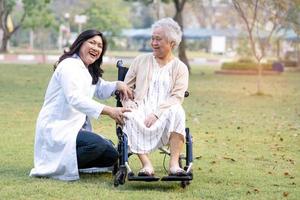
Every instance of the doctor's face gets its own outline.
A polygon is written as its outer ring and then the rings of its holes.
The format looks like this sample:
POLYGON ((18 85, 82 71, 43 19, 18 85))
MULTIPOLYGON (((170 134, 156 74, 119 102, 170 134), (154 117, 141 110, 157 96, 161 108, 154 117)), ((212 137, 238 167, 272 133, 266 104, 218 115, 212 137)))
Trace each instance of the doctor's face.
POLYGON ((90 38, 84 42, 81 46, 79 51, 79 55, 85 65, 88 66, 96 61, 100 56, 102 52, 103 48, 103 42, 101 37, 97 35, 91 38, 90 38))

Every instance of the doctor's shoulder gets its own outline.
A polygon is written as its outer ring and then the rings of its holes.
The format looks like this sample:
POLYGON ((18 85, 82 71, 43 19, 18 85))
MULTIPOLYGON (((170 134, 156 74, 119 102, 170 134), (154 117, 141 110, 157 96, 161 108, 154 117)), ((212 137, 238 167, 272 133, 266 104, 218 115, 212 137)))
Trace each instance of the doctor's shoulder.
POLYGON ((63 60, 58 64, 56 70, 54 71, 58 70, 56 71, 66 70, 70 71, 75 70, 78 68, 82 67, 82 65, 84 66, 83 62, 79 59, 72 57, 68 57, 70 58, 67 58, 63 60))

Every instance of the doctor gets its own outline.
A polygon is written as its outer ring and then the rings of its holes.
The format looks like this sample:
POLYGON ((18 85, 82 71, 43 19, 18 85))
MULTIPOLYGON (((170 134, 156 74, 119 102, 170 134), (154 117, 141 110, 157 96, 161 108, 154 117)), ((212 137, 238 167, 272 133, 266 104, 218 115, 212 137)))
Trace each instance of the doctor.
POLYGON ((101 32, 94 30, 88 30, 81 33, 71 46, 69 51, 63 54, 55 66, 55 70, 50 81, 46 92, 43 106, 39 114, 36 125, 36 131, 34 151, 34 167, 31 171, 29 176, 40 177, 47 177, 61 180, 70 181, 79 179, 79 169, 84 168, 112 166, 118 160, 118 153, 110 142, 106 139, 92 132, 90 118, 99 119, 101 115, 107 115, 120 124, 124 124, 123 113, 131 110, 128 109, 112 107, 104 105, 94 100, 93 97, 101 99, 106 99, 113 95, 116 89, 120 90, 123 99, 132 98, 132 92, 130 88, 122 82, 109 82, 100 78, 104 71, 100 68, 107 45, 106 40, 101 32))

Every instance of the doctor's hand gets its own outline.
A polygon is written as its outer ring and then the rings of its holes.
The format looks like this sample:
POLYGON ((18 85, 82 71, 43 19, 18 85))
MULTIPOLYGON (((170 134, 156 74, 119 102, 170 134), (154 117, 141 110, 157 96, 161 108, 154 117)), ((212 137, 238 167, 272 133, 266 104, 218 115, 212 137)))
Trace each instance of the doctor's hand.
POLYGON ((147 116, 144 122, 145 126, 148 128, 152 126, 157 120, 158 118, 155 114, 151 113, 151 114, 147 116))
POLYGON ((134 99, 133 98, 133 92, 131 88, 129 87, 128 86, 128 85, 121 81, 118 81, 117 84, 117 90, 119 90, 121 94, 121 96, 120 96, 122 100, 134 99))
POLYGON ((125 115, 124 117, 124 112, 131 112, 131 110, 127 108, 121 107, 115 107, 105 106, 102 111, 102 114, 107 115, 116 121, 116 123, 121 124, 119 125, 124 125, 124 121, 125 115))

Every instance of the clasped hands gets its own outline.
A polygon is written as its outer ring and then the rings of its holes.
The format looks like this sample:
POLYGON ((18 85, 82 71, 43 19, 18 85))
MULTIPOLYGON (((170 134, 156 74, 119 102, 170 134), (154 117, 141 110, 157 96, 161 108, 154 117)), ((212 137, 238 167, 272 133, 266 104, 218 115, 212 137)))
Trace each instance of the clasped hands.
MULTIPOLYGON (((110 107, 107 114, 119 124, 122 125, 124 125, 124 118, 126 118, 124 114, 126 112, 131 112, 131 109, 129 108, 120 107, 114 108, 110 107)), ((122 100, 134 99, 133 98, 133 93, 132 89, 127 86, 128 85, 123 82, 119 81, 117 83, 117 88, 120 92, 121 94, 120 96, 122 100)), ((144 123, 147 128, 151 127, 157 120, 159 118, 154 114, 152 113, 148 115, 145 120, 144 123)))
POLYGON ((113 118, 116 122, 117 124, 124 125, 124 119, 127 117, 123 114, 126 112, 131 112, 131 109, 122 107, 116 107, 112 109, 114 110, 113 111, 111 115, 110 114, 111 118, 113 118))

